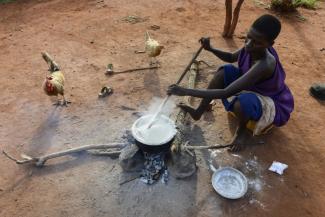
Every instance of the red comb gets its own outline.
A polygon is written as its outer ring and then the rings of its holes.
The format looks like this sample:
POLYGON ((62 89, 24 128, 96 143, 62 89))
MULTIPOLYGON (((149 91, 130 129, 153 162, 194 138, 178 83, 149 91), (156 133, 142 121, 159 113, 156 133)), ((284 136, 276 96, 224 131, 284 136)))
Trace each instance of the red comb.
POLYGON ((46 84, 46 88, 48 92, 52 92, 54 90, 53 85, 49 82, 47 80, 46 84))

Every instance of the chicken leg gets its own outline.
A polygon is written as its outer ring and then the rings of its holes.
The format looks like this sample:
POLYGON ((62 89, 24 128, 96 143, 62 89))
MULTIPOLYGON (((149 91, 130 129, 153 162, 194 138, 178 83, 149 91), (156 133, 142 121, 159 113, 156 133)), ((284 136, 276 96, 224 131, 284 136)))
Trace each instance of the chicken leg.
POLYGON ((57 102, 53 103, 54 106, 66 106, 67 107, 69 103, 70 105, 71 101, 66 100, 64 95, 62 95, 62 100, 59 99, 59 96, 57 96, 58 100, 57 98, 57 102))
POLYGON ((62 101, 62 105, 65 106, 69 106, 67 105, 71 103, 71 101, 66 100, 63 94, 62 96, 63 100, 62 101))

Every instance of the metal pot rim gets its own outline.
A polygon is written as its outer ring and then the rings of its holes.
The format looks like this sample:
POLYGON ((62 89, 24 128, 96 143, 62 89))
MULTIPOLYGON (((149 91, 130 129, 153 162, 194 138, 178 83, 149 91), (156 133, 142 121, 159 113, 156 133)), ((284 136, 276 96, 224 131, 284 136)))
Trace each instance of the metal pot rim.
POLYGON ((145 115, 136 120, 133 124, 131 129, 132 135, 134 138, 134 139, 143 144, 150 146, 158 146, 163 145, 171 141, 175 136, 177 131, 176 128, 174 121, 171 120, 171 119, 164 115, 160 115, 160 118, 164 119, 169 123, 172 128, 174 128, 174 131, 162 141, 158 143, 153 143, 149 144, 140 137, 138 136, 136 132, 137 130, 137 125, 141 120, 146 119, 152 116, 150 113, 149 115, 145 115))

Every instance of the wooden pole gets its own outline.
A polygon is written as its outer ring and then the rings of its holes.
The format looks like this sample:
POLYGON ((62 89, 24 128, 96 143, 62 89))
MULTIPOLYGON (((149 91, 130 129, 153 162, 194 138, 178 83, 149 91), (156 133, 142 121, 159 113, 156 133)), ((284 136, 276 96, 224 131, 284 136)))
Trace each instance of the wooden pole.
POLYGON ((240 10, 242 5, 244 1, 245 0, 238 0, 238 1, 235 8, 233 13, 233 17, 231 25, 229 30, 227 34, 227 37, 232 37, 234 33, 236 26, 238 22, 240 10))
POLYGON ((229 31, 231 26, 232 16, 232 0, 225 0, 226 14, 225 22, 224 26, 224 30, 222 35, 223 37, 227 37, 229 31))

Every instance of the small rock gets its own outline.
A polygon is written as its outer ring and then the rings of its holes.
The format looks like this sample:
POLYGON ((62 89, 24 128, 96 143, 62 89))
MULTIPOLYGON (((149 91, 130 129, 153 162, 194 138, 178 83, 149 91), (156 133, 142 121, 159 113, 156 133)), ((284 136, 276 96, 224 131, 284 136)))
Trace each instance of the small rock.
POLYGON ((144 158, 142 153, 136 144, 131 144, 122 149, 121 153, 119 156, 119 163, 121 167, 124 171, 130 172, 141 171, 143 167, 144 162, 144 158))
POLYGON ((161 26, 156 25, 152 25, 151 27, 150 25, 150 29, 155 31, 161 28, 159 27, 161 26))
POLYGON ((186 9, 182 7, 179 7, 175 9, 177 12, 182 12, 186 11, 186 9))
POLYGON ((186 152, 182 152, 178 153, 172 151, 171 154, 171 159, 172 159, 168 166, 169 170, 171 175, 177 179, 183 179, 191 176, 195 173, 197 168, 196 165, 196 159, 195 152, 193 156, 186 152))

